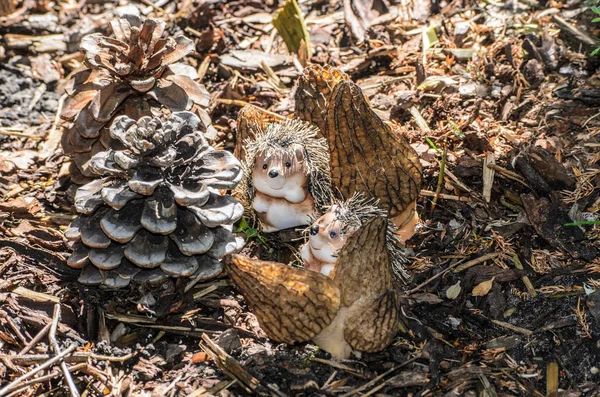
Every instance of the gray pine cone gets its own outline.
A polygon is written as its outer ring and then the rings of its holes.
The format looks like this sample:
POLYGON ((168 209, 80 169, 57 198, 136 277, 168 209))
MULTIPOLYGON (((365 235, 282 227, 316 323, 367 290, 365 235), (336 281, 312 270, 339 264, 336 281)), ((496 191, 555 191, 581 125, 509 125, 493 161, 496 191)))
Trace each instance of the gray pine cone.
POLYGON ((79 188, 75 198, 75 206, 80 215, 70 226, 65 236, 73 242, 73 253, 67 262, 70 267, 82 269, 79 281, 87 285, 104 285, 109 288, 121 288, 127 286, 132 279, 140 283, 161 284, 168 276, 198 278, 204 281, 222 272, 221 258, 240 249, 244 239, 237 238, 231 233, 232 224, 243 215, 243 206, 230 196, 221 194, 218 189, 233 189, 242 177, 241 164, 230 152, 210 148, 203 134, 205 126, 196 114, 184 111, 174 113, 164 122, 156 118, 143 117, 136 121, 126 116, 117 116, 110 129, 111 136, 122 143, 126 149, 100 152, 90 160, 90 170, 102 177, 79 188))

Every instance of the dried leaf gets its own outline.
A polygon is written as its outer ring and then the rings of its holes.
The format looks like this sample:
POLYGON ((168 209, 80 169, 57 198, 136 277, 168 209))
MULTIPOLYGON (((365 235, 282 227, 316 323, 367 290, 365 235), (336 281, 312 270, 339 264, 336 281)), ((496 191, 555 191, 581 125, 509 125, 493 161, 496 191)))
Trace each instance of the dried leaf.
POLYGON ((446 296, 447 298, 452 300, 456 298, 460 293, 461 292, 460 279, 457 283, 449 287, 446 292, 446 296))
POLYGON ((488 294, 491 289, 492 288, 495 277, 491 279, 483 282, 474 287, 472 291, 472 295, 475 296, 484 296, 488 294))

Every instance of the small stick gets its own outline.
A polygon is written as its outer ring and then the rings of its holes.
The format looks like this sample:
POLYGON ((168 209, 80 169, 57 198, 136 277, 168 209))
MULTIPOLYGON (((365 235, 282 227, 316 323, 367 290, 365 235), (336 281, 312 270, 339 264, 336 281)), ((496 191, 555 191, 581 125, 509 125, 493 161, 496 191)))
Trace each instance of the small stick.
POLYGON ((249 393, 256 393, 261 385, 259 380, 254 377, 243 368, 240 363, 228 354, 219 346, 215 343, 206 334, 202 334, 202 339, 204 343, 201 343, 200 346, 210 357, 224 373, 234 380, 237 380, 244 389, 249 393))
POLYGON ((495 252, 493 253, 489 253, 465 263, 454 270, 454 273, 458 273, 476 265, 477 265, 491 259, 494 259, 499 256, 499 253, 495 252))
POLYGON ((546 397, 558 397, 559 377, 559 368, 557 362, 548 362, 546 370, 547 379, 546 386, 546 397))
POLYGON ((442 159, 440 164, 440 168, 437 185, 434 198, 433 197, 432 206, 430 211, 430 215, 432 215, 435 209, 439 195, 443 187, 446 162, 447 152, 447 147, 448 146, 444 145, 444 149, 442 153, 442 159))
POLYGON ((40 383, 54 378, 60 375, 60 371, 54 371, 50 373, 49 374, 32 379, 31 379, 20 384, 18 387, 23 387, 28 386, 32 384, 40 383))
MULTIPOLYGON (((466 202, 471 202, 472 200, 468 197, 467 197, 441 193, 436 195, 441 199, 452 200, 466 202)), ((422 190, 418 193, 422 196, 431 197, 435 197, 436 193, 432 191, 426 190, 422 190)))
MULTIPOLYGON (((222 98, 218 98, 216 102, 229 105, 234 105, 238 106, 243 107, 251 103, 241 100, 235 100, 222 98)), ((262 108, 259 108, 260 111, 265 113, 273 117, 278 120, 284 120, 287 118, 282 116, 262 108)))
POLYGON ((21 138, 25 138, 37 140, 39 140, 42 138, 39 136, 34 136, 26 134, 22 132, 18 132, 17 130, 8 128, 0 128, 0 135, 11 136, 15 136, 21 138))
POLYGON ((20 355, 24 355, 32 349, 48 332, 51 326, 51 323, 49 323, 44 326, 28 344, 17 354, 20 355))
POLYGON ((10 316, 6 315, 5 319, 8 323, 19 339, 23 344, 23 345, 27 345, 27 340, 20 330, 11 318, 10 316))
POLYGON ((409 111, 415 120, 415 121, 420 128, 425 132, 430 133, 431 129, 419 111, 415 106, 412 106, 409 110, 409 111))
POLYGON ((463 259, 452 265, 443 271, 435 275, 428 279, 424 282, 412 289, 407 292, 407 295, 410 295, 415 292, 419 290, 431 282, 444 275, 451 270, 458 266, 466 260, 467 259, 463 259))
POLYGON ((594 46, 598 43, 591 37, 578 28, 570 24, 565 20, 557 15, 553 15, 552 20, 556 23, 563 29, 567 31, 576 37, 581 42, 590 46, 594 46))
POLYGON ((0 390, 0 396, 4 395, 18 387, 21 382, 33 376, 38 372, 47 368, 53 365, 67 355, 71 353, 75 350, 77 346, 73 344, 59 354, 25 374, 19 377, 0 390))
MULTIPOLYGON (((521 278, 530 294, 534 297, 538 295, 530 280, 528 276, 526 275, 525 275, 521 278)), ((524 270, 524 268, 519 258, 517 253, 516 252, 513 256, 513 261, 515 265, 516 268, 520 270, 524 270)))
POLYGON ((527 336, 529 336, 533 335, 533 331, 520 327, 513 325, 509 323, 497 320, 491 319, 491 322, 497 325, 511 330, 517 332, 521 333, 527 336))
POLYGON ((486 168, 489 168, 499 172, 501 174, 507 178, 516 181, 529 188, 529 185, 524 181, 522 177, 514 172, 513 172, 495 164, 492 164, 488 163, 486 168))
MULTIPOLYGON (((409 364, 420 357, 416 356, 394 367, 361 386, 339 397, 349 397, 362 391, 376 384, 377 382, 396 370, 401 368, 409 364)), ((381 384, 385 385, 387 381, 381 384)))
POLYGON ((54 153, 60 141, 62 134, 60 130, 57 130, 60 120, 60 115, 62 111, 67 94, 63 94, 59 99, 56 114, 51 128, 46 137, 45 141, 42 145, 42 149, 40 152, 39 156, 41 159, 45 159, 54 153))
MULTIPOLYGON (((59 354, 61 353, 56 336, 57 329, 60 316, 61 312, 61 307, 58 302, 54 307, 53 319, 49 333, 49 340, 51 347, 55 354, 59 354)), ((59 364, 62 371, 69 389, 72 397, 79 397, 80 395, 70 373, 66 362, 63 361, 59 364)))

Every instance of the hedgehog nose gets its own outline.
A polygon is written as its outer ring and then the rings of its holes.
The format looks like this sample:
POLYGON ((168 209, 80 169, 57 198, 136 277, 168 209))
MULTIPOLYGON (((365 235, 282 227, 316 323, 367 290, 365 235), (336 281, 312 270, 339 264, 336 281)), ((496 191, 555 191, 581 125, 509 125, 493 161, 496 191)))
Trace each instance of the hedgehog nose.
POLYGON ((268 174, 270 178, 276 178, 279 174, 278 170, 276 169, 271 169, 268 174))
POLYGON ((317 235, 319 233, 319 229, 320 229, 318 225, 314 225, 310 227, 310 235, 317 235))

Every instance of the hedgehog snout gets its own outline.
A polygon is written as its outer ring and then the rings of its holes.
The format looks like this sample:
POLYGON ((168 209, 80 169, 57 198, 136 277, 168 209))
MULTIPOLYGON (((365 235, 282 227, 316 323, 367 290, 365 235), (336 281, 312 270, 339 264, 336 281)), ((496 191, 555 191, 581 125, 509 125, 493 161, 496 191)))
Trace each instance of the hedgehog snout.
POLYGON ((310 227, 310 235, 314 236, 318 234, 320 229, 319 225, 314 225, 310 227))
POLYGON ((275 178, 279 176, 279 171, 276 169, 272 169, 268 172, 268 176, 271 178, 275 178))

